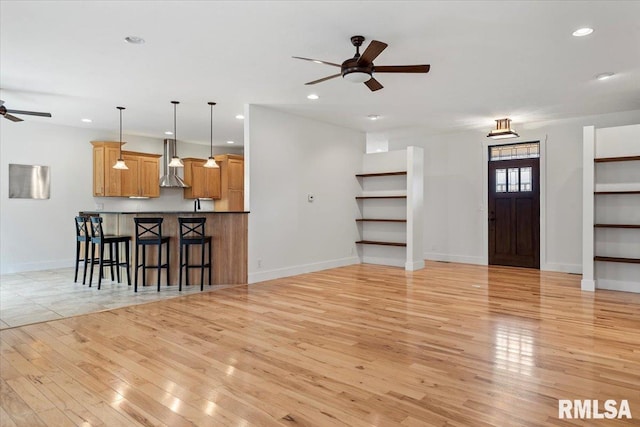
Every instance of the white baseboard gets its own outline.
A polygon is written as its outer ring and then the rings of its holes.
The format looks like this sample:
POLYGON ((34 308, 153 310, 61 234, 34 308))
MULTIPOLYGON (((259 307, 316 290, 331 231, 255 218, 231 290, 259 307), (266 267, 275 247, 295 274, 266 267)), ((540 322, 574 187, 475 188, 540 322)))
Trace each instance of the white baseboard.
POLYGON ((449 262, 480 265, 488 265, 482 256, 465 256, 448 254, 436 253, 424 253, 424 258, 427 260, 449 262))
POLYGON ((595 291, 595 281, 593 280, 582 279, 581 282, 581 290, 584 291, 588 291, 592 292, 595 291))
POLYGON ((3 263, 0 267, 0 274, 7 274, 36 271, 74 267, 74 259, 70 259, 68 260, 57 260, 34 262, 11 264, 7 265, 3 263))
POLYGON ((394 258, 377 257, 367 256, 362 256, 362 263, 382 265, 397 267, 405 268, 405 264, 404 259, 394 258))
POLYGON ((602 289, 620 291, 638 293, 640 293, 640 282, 624 281, 601 279, 597 279, 595 282, 595 288, 602 289))
POLYGON ((582 264, 568 264, 546 263, 542 263, 540 270, 545 271, 551 271, 568 273, 577 274, 582 274, 582 264))
POLYGON ((302 274, 334 268, 360 263, 360 259, 356 256, 346 258, 331 260, 315 263, 293 266, 270 270, 253 272, 249 272, 248 277, 248 282, 249 284, 286 277, 302 274))
POLYGON ((422 269, 425 267, 425 263, 423 259, 419 261, 407 261, 404 266, 405 270, 410 271, 414 271, 422 269))

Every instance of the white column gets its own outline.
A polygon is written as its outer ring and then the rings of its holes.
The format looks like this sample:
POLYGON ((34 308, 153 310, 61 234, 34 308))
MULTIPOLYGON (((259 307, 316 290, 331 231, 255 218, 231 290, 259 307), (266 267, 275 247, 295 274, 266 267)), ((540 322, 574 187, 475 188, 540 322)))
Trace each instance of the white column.
POLYGON ((582 273, 581 289, 585 291, 595 291, 596 284, 594 278, 594 176, 595 131, 594 126, 587 126, 583 128, 583 228, 582 273))
POLYGON ((412 271, 424 268, 423 232, 424 200, 424 150, 419 147, 411 146, 407 148, 407 240, 405 270, 412 271))

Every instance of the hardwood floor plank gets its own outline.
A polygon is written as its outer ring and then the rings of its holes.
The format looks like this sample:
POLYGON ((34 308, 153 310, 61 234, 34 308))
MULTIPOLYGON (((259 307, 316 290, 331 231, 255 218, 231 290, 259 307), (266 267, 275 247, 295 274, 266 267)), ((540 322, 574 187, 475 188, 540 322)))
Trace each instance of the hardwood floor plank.
POLYGON ((606 291, 580 292, 579 276, 525 269, 428 262, 424 270, 409 272, 391 267, 356 265, 155 302, 0 331, 1 415, 9 417, 6 425, 203 426, 410 426, 583 425, 581 420, 558 420, 558 399, 628 399, 635 419, 617 420, 615 425, 631 425, 640 417, 640 295, 606 291))

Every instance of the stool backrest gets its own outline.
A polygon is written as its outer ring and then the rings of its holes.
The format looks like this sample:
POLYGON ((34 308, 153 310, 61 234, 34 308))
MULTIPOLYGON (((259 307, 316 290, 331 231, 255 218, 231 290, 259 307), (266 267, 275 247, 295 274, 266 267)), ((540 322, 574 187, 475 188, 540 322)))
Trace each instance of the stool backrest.
POLYGON ((151 241, 156 241, 160 244, 162 237, 162 228, 163 218, 159 217, 155 217, 151 218, 133 218, 136 226, 136 241, 140 240, 151 241))
POLYGON ((180 226, 180 238, 199 239, 204 239, 205 235, 205 227, 206 217, 190 217, 188 218, 178 218, 180 226))
POLYGON ((83 242, 89 241, 90 236, 87 228, 86 217, 82 216, 76 216, 75 219, 76 235, 77 241, 85 241, 83 242))
POLYGON ((92 241, 96 242, 103 239, 104 235, 103 234, 103 230, 102 226, 103 218, 101 217, 92 216, 91 218, 90 216, 91 228, 91 233, 92 241))

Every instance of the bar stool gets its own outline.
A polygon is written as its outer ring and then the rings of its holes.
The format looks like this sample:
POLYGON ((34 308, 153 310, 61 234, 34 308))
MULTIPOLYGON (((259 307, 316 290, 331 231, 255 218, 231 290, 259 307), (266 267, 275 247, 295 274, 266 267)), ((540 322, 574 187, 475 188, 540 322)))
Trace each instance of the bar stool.
POLYGON ((185 269, 186 281, 186 286, 189 286, 189 268, 200 268, 201 288, 202 292, 204 284, 204 270, 208 268, 208 282, 211 287, 211 236, 206 236, 204 227, 206 221, 206 217, 191 217, 189 218, 178 218, 180 229, 180 261, 179 284, 179 291, 182 291, 182 278, 183 268, 185 269), (200 264, 189 264, 189 247, 193 245, 201 245, 201 251, 200 264), (205 249, 208 249, 208 262, 205 264, 205 249))
POLYGON ((90 217, 91 229, 91 264, 89 282, 91 288, 94 266, 97 262, 99 265, 98 289, 101 289, 101 281, 104 276, 103 267, 110 267, 112 281, 114 278, 114 267, 116 267, 117 282, 121 283, 120 274, 120 267, 126 268, 128 286, 131 286, 130 273, 130 248, 131 236, 111 235, 104 235, 102 226, 103 218, 99 217, 90 217), (125 257, 124 261, 120 261, 119 247, 122 242, 125 246, 125 257), (109 258, 105 260, 105 245, 109 245, 109 258), (95 252, 96 246, 98 247, 98 258, 95 257, 95 252))
POLYGON ((74 283, 77 282, 80 261, 83 261, 83 286, 86 282, 87 264, 90 260, 88 259, 90 242, 91 239, 87 227, 87 218, 83 216, 75 216, 76 242, 75 268, 74 283), (80 258, 81 247, 84 242, 84 251, 83 258, 80 258))
POLYGON ((142 266, 142 278, 143 286, 146 286, 146 270, 150 268, 157 268, 157 290, 160 291, 161 273, 162 269, 166 267, 166 276, 167 286, 169 285, 170 269, 170 236, 162 236, 162 228, 163 218, 159 217, 151 218, 134 218, 136 231, 135 270, 134 291, 137 292, 138 276, 138 269, 142 266), (158 250, 157 265, 146 265, 146 246, 157 246, 158 250), (166 243, 166 263, 162 264, 162 245, 166 243), (139 250, 142 246, 142 263, 139 262, 139 250))

